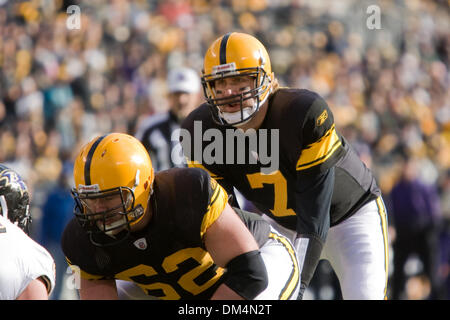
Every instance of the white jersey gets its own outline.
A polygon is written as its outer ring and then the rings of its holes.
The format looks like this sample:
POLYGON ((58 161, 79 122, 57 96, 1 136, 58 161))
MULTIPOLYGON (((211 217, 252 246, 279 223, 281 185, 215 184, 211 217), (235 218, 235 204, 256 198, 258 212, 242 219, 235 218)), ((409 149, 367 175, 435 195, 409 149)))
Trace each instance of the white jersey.
POLYGON ((6 217, 0 216, 0 300, 14 300, 19 296, 32 280, 40 278, 45 282, 49 296, 55 285, 55 271, 54 260, 48 251, 28 236, 18 227, 9 221, 6 217))

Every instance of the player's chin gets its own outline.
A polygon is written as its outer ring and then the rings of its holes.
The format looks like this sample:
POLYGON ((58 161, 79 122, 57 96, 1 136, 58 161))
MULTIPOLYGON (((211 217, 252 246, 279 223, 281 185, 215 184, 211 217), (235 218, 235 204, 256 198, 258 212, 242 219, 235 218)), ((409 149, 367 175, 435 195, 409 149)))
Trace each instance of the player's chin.
POLYGON ((103 223, 103 221, 97 221, 97 226, 101 231, 110 236, 113 236, 121 232, 125 227, 124 223, 124 219, 118 219, 114 221, 110 220, 103 223))

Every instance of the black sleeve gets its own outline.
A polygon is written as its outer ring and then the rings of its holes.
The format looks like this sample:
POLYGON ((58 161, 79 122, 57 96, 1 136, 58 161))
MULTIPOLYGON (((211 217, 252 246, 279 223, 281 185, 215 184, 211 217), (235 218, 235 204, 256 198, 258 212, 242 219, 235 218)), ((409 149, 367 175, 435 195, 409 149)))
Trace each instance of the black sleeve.
MULTIPOLYGON (((213 191, 211 187, 211 178, 207 172, 198 168, 177 168, 164 172, 169 178, 165 181, 166 187, 170 185, 172 189, 173 194, 177 194, 176 201, 176 208, 184 208, 186 214, 180 215, 175 215, 176 223, 180 225, 183 225, 186 230, 194 230, 200 226, 203 216, 207 211, 213 195, 213 191)), ((158 183, 163 183, 163 180, 159 179, 158 183)), ((164 189, 164 192, 168 192, 168 189, 164 189)))
POLYGON ((168 174, 175 172, 176 179, 172 181, 171 185, 175 186, 176 202, 176 207, 181 209, 184 213, 175 215, 174 222, 178 225, 183 226, 185 239, 190 239, 195 243, 203 243, 203 236, 207 229, 216 221, 223 211, 228 200, 228 196, 225 190, 218 184, 216 180, 211 178, 207 171, 197 168, 177 168, 165 171, 168 174), (196 229, 200 232, 191 232, 196 229))
POLYGON ((308 175, 303 175, 297 179, 296 188, 297 231, 298 234, 306 235, 311 234, 315 235, 323 242, 325 242, 330 223, 330 208, 334 185, 334 166, 321 173, 308 175))
POLYGON ((322 98, 317 97, 311 105, 300 128, 299 137, 301 144, 301 152, 296 165, 297 172, 301 175, 308 175, 312 173, 321 173, 334 166, 337 162, 345 153, 342 143, 341 138, 337 132, 335 126, 333 115, 327 104, 322 98))
POLYGON ((299 258, 301 271, 302 269, 301 280, 302 293, 309 284, 319 261, 322 249, 326 239, 330 224, 330 208, 334 182, 334 168, 332 167, 321 173, 304 176, 298 179, 296 197, 298 218, 297 219, 297 237, 295 244, 299 258))
POLYGON ((226 180, 224 179, 218 179, 217 182, 224 188, 228 195, 228 203, 233 207, 240 208, 235 192, 233 185, 226 180))
MULTIPOLYGON (((180 138, 180 143, 182 147, 183 153, 186 159, 187 165, 190 168, 199 168, 204 170, 224 188, 229 197, 229 204, 235 207, 239 207, 232 183, 229 182, 223 177, 226 176, 217 166, 204 163, 201 156, 204 149, 204 145, 201 146, 200 152, 195 150, 196 146, 193 139, 202 140, 195 136, 199 133, 194 130, 195 122, 206 122, 206 126, 208 126, 208 120, 204 119, 205 115, 203 114, 201 109, 206 107, 202 104, 198 109, 193 111, 183 122, 181 126, 180 138), (198 118, 203 120, 193 120, 198 118)), ((208 117, 210 116, 209 111, 207 113, 208 117)))
POLYGON ((296 186, 297 237, 295 242, 302 272, 301 279, 303 291, 309 283, 319 262, 322 249, 326 239, 330 224, 330 212, 331 202, 334 186, 335 172, 334 165, 341 159, 345 152, 341 139, 336 130, 333 115, 326 102, 319 95, 314 95, 305 114, 298 133, 301 151, 296 164, 297 177, 296 186))

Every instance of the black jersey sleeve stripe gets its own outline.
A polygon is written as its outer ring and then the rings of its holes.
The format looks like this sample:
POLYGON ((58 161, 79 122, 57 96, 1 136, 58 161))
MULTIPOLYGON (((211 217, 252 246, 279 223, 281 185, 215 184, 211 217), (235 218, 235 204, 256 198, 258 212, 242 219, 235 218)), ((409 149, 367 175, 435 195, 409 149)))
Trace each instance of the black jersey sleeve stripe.
POLYGON ((105 134, 97 139, 91 147, 88 153, 86 161, 84 170, 85 180, 85 184, 87 185, 91 185, 90 169, 93 155, 96 149, 100 143, 106 136, 105 134))
POLYGON ((219 60, 220 58, 220 64, 226 64, 226 50, 227 44, 230 34, 231 36, 231 31, 230 33, 225 34, 222 39, 220 46, 220 55, 219 60))

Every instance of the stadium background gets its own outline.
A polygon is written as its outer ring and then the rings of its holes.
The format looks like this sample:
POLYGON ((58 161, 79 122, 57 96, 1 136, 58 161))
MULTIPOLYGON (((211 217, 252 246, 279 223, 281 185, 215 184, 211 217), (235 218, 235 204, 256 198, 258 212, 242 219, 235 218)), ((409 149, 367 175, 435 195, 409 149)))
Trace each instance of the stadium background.
MULTIPOLYGON (((228 31, 243 31, 257 36, 269 51, 274 72, 282 85, 306 88, 318 92, 327 100, 335 116, 336 125, 355 147, 364 161, 375 173, 389 206, 389 195, 407 161, 414 160, 419 164, 417 173, 422 181, 436 190, 437 197, 434 217, 439 235, 439 278, 446 292, 444 298, 449 300, 450 142, 450 65, 450 1, 400 0, 395 1, 251 0, 202 0, 134 1, 112 0, 72 1, 50 0, 16 1, 0 0, 0 161, 17 170, 28 183, 32 191, 33 237, 53 253, 57 261, 59 275, 64 274, 54 299, 77 299, 66 280, 65 267, 57 245, 63 227, 71 215, 72 201, 70 197, 72 159, 79 146, 95 135, 115 131, 134 134, 142 118, 167 109, 166 73, 169 69, 178 66, 190 66, 200 72, 204 53, 211 42, 228 31), (81 13, 81 29, 69 30, 66 23, 70 15, 66 10, 71 5, 78 5, 81 13), (366 10, 372 4, 381 9, 380 29, 369 28, 368 21, 372 13, 366 10)), ((427 299, 431 283, 421 273, 423 266, 418 258, 413 256, 408 262, 405 271, 410 278, 403 299, 427 299)), ((314 281, 316 291, 306 294, 307 299, 339 299, 328 265, 322 263, 319 268, 323 281, 314 281)), ((395 241, 397 225, 389 212, 391 242, 395 241)), ((395 254, 391 248, 390 275, 392 279, 392 258, 395 254)))

